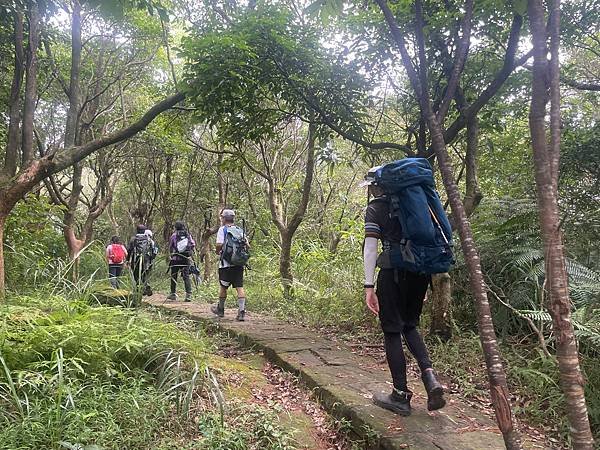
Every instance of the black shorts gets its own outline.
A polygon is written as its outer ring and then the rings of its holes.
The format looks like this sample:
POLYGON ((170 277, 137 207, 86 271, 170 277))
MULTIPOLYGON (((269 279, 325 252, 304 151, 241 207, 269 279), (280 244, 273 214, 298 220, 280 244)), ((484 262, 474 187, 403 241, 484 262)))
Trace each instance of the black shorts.
POLYGON ((379 301, 379 314, 382 330, 386 332, 395 333, 404 331, 406 327, 411 328, 416 327, 419 323, 425 297, 430 280, 430 275, 415 273, 401 270, 387 269, 381 269, 378 276, 376 293, 379 301))
POLYGON ((239 288, 243 287, 243 283, 244 267, 240 266, 233 266, 231 267, 219 268, 219 281, 220 285, 226 288, 232 286, 235 288, 239 288))

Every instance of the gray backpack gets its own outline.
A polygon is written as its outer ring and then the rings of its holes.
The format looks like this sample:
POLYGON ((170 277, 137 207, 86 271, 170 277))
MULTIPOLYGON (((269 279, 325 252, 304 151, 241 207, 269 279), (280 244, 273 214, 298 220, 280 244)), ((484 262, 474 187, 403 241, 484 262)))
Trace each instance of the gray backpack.
POLYGON ((232 266, 245 266, 249 259, 250 255, 246 239, 245 232, 242 228, 233 225, 224 228, 224 240, 221 258, 232 266))

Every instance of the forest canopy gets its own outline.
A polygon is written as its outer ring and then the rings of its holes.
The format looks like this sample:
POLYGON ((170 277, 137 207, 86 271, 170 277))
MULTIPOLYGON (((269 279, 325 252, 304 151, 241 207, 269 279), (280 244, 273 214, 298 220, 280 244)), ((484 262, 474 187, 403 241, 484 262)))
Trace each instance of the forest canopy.
MULTIPOLYGON (((27 326, 0 320, 0 408, 11 412, 0 419, 0 449, 17 445, 29 448, 59 445, 59 425, 50 442, 32 432, 35 415, 26 416, 21 398, 50 392, 54 386, 15 385, 14 380, 51 378, 46 369, 65 359, 77 373, 77 349, 54 341, 56 348, 40 347, 36 328, 60 321, 42 307, 44 299, 75 328, 81 312, 94 328, 89 345, 107 324, 98 314, 93 299, 113 291, 108 278, 109 244, 130 241, 143 227, 152 231, 157 254, 147 275, 156 295, 168 294, 173 238, 179 221, 196 241, 189 257, 197 269, 192 299, 198 304, 219 301, 217 239, 223 209, 233 210, 249 244, 251 258, 245 274, 249 309, 347 340, 381 347, 378 324, 365 305, 364 265, 365 211, 372 192, 359 185, 371 167, 408 157, 428 159, 451 228, 455 263, 449 273, 433 274, 421 324, 437 371, 456 389, 458 397, 494 411, 506 448, 519 448, 538 431, 550 448, 591 449, 600 438, 600 70, 600 4, 599 0, 429 1, 317 1, 59 0, 14 0, 0 4, 0 294, 7 319, 27 310, 27 326)), ((147 361, 176 347, 191 377, 207 376, 201 348, 188 336, 144 316, 135 339, 151 348, 143 327, 162 336, 147 361)), ((92 362, 99 357, 117 378, 156 376, 113 352, 82 356, 95 388, 117 397, 118 383, 105 380, 92 362)), ((139 280, 125 266, 121 282, 139 307, 139 280)), ((166 397, 155 417, 167 417, 174 398, 166 397)), ((74 389, 86 380, 82 373, 70 379, 74 389)), ((126 328, 129 311, 113 320, 126 328)), ((36 407, 45 412, 53 407, 40 399, 36 407)), ((149 440, 130 446, 149 449, 149 440)))

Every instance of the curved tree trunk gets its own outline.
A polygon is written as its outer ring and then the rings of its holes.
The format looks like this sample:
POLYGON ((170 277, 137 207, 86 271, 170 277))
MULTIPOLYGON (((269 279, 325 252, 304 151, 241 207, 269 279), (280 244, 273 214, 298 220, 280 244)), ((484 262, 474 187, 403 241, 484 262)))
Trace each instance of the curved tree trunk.
POLYGON ((271 214, 271 219, 279 231, 281 244, 279 268, 285 298, 291 298, 292 290, 293 276, 291 270, 291 249, 294 235, 302 221, 306 212, 310 198, 310 194, 314 175, 316 134, 317 132, 315 125, 310 124, 308 130, 307 155, 303 185, 302 192, 302 197, 291 219, 286 224, 282 205, 279 196, 279 191, 275 184, 274 180, 268 176, 262 175, 268 181, 268 201, 271 214))
MULTIPOLYGON (((386 0, 375 0, 383 13, 393 38, 399 49, 403 63, 429 129, 432 147, 437 157, 443 180, 459 235, 469 274, 470 287, 475 300, 480 338, 485 358, 490 386, 490 392, 499 428, 502 433, 507 450, 521 449, 520 436, 515 428, 506 378, 494 328, 479 256, 473 239, 473 235, 452 169, 446 146, 442 124, 443 117, 438 118, 433 110, 428 90, 427 60, 425 50, 425 38, 423 34, 424 23, 422 5, 422 0, 415 0, 415 32, 418 49, 419 71, 415 70, 411 56, 407 49, 404 36, 386 0)), ((473 2, 468 2, 467 12, 472 13, 473 2)), ((454 92, 447 92, 446 95, 452 98, 454 92)))
POLYGON ((540 224, 544 246, 546 270, 546 287, 550 313, 556 338, 556 348, 562 389, 565 397, 573 447, 577 450, 591 450, 595 446, 590 427, 584 391, 584 382, 580 368, 577 345, 571 318, 571 306, 560 222, 558 202, 558 175, 560 148, 560 114, 559 69, 559 0, 551 0, 550 5, 550 29, 551 61, 547 60, 548 50, 544 7, 541 0, 529 0, 529 13, 534 49, 534 57, 532 87, 532 98, 529 119, 533 150, 540 224), (546 117, 546 105, 548 98, 548 82, 549 80, 551 107, 550 116, 550 143, 547 142, 546 117))

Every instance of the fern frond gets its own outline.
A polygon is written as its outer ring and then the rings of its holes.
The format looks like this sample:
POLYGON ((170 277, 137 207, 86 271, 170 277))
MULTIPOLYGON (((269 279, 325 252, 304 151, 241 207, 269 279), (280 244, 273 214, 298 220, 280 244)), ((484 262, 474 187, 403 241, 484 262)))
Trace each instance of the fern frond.
POLYGON ((529 318, 533 320, 544 322, 550 322, 552 321, 551 317, 549 313, 545 311, 535 310, 520 310, 519 313, 521 314, 525 317, 529 318))
POLYGON ((586 283, 598 285, 600 290, 600 273, 596 272, 593 270, 571 259, 566 259, 566 265, 567 271, 572 282, 581 283, 586 283))

